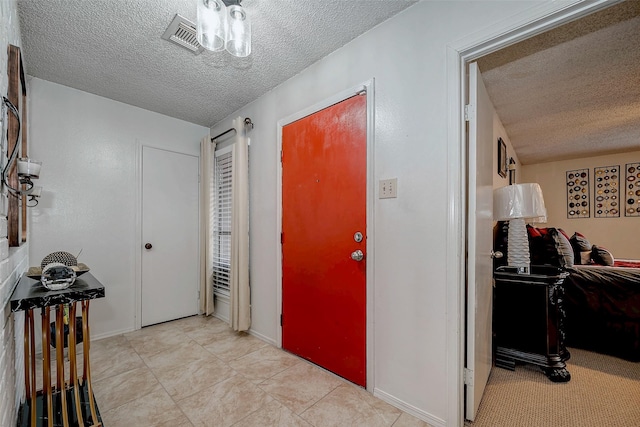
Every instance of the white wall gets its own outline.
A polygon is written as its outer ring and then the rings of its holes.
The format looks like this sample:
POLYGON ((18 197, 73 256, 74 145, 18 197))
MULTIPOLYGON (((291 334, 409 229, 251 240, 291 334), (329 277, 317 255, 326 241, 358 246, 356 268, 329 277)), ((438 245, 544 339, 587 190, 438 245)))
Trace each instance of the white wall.
POLYGON ((31 239, 30 258, 35 265, 50 252, 62 250, 77 254, 82 250, 79 261, 88 265, 95 276, 106 286, 106 298, 92 302, 91 315, 92 339, 135 329, 135 305, 136 257, 141 249, 137 246, 137 225, 139 186, 139 151, 141 145, 149 145, 199 156, 199 141, 209 130, 203 127, 33 77, 29 82, 30 157, 44 162, 39 182, 44 188, 39 205, 31 210, 31 239))
MULTIPOLYGON (((21 274, 27 268, 28 242, 17 248, 8 249, 6 214, 4 200, 0 200, 0 427, 15 427, 18 406, 24 392, 23 344, 24 318, 24 313, 12 314, 10 310, 9 298, 21 274)), ((0 93, 6 97, 8 86, 7 66, 8 62, 7 46, 11 44, 20 47, 22 46, 16 5, 15 1, 0 1, 0 93)), ((6 194, 6 189, 2 188, 2 194, 6 194)), ((3 150, 2 156, 7 156, 3 150)))
POLYGON ((515 183, 522 183, 522 166, 513 148, 511 141, 498 115, 494 109, 493 114, 493 136, 494 134, 493 143, 493 187, 494 189, 505 186, 509 184, 509 171, 506 177, 502 177, 497 173, 498 167, 498 161, 497 157, 498 151, 498 146, 497 144, 498 138, 502 138, 506 145, 507 159, 512 158, 515 160, 516 174, 515 179, 516 177, 515 183))
POLYGON ((460 160, 447 158, 447 103, 446 44, 493 25, 531 6, 536 2, 434 2, 424 1, 411 7, 313 65, 298 75, 231 115, 212 129, 214 135, 228 128, 236 115, 251 117, 256 126, 251 135, 251 251, 252 331, 271 340, 276 341, 279 315, 276 311, 277 276, 276 251, 280 249, 276 211, 278 154, 277 149, 277 121, 369 79, 375 78, 375 180, 398 177, 398 199, 375 200, 374 230, 375 330, 375 393, 437 426, 447 424, 446 327, 446 287, 447 173, 448 163, 460 160))
POLYGON ((624 190, 626 186, 624 170, 626 163, 640 162, 640 150, 632 152, 528 165, 523 166, 523 177, 529 182, 536 182, 540 184, 544 197, 548 215, 547 225, 564 229, 570 235, 577 231, 585 235, 591 243, 607 248, 613 254, 614 258, 629 259, 640 259, 640 246, 637 241, 640 236, 640 217, 625 217, 625 199, 624 192, 619 196, 620 206, 620 218, 595 218, 593 213, 596 202, 593 195, 594 185, 594 168, 612 165, 621 165, 620 186, 624 190), (591 214, 590 218, 567 218, 566 171, 585 168, 590 169, 591 214))

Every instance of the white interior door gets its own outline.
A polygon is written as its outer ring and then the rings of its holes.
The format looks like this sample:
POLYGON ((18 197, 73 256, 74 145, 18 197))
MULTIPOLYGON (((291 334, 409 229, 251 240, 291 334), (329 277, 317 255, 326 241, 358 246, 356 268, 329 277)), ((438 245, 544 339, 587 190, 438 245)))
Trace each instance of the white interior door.
POLYGON ((199 249, 199 189, 198 185, 199 163, 198 157, 149 147, 143 147, 142 178, 142 258, 141 320, 142 327, 196 314, 198 309, 199 249))
POLYGON ((493 106, 489 98, 476 63, 471 63, 469 67, 469 80, 468 175, 468 255, 467 262, 468 274, 466 348, 465 415, 467 419, 474 420, 489 376, 492 364, 492 310, 493 280, 491 252, 492 252, 492 232, 493 220, 492 216, 493 186, 493 106))

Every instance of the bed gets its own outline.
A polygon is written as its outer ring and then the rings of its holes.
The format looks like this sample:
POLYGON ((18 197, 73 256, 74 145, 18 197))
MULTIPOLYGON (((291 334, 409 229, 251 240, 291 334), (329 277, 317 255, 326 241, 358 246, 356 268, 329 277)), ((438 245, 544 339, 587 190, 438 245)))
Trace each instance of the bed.
MULTIPOLYGON (((569 238, 562 230, 553 228, 538 229, 528 226, 531 257, 533 265, 550 265, 561 268, 570 273, 564 284, 565 291, 564 306, 566 313, 566 346, 581 348, 618 357, 635 362, 640 362, 640 261, 630 260, 615 260, 601 248, 591 244, 578 232, 569 238), (587 247, 591 248, 591 256, 585 254, 587 247), (611 265, 598 265, 594 262, 606 263, 611 265)), ((495 250, 499 250, 506 254, 507 226, 498 222, 495 238, 495 250)), ((504 258, 496 263, 507 263, 504 258)))
POLYGON ((566 340, 567 346, 581 348, 615 356, 635 362, 640 361, 640 268, 632 268, 609 266, 576 265, 564 268, 570 273, 565 282, 566 340))

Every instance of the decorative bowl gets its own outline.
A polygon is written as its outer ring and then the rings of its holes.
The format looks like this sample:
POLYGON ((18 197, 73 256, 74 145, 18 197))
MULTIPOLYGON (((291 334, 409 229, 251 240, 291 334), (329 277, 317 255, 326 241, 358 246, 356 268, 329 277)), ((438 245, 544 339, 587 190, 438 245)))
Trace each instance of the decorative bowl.
MULTIPOLYGON (((42 271, 42 267, 30 267, 26 273, 27 277, 37 280, 41 280, 42 271)), ((87 272, 90 271, 89 267, 82 263, 79 262, 77 266, 69 266, 75 272, 77 277, 78 277, 87 272)))

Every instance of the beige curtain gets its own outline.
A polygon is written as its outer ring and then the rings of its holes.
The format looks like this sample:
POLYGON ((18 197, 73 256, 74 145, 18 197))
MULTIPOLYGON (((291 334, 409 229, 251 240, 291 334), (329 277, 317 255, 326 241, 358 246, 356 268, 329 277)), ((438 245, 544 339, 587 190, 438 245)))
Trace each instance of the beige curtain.
POLYGON ((200 204, 201 208, 200 219, 201 226, 200 239, 200 312, 207 316, 211 315, 214 311, 213 283, 211 283, 212 271, 212 229, 211 216, 213 211, 212 206, 214 199, 213 195, 214 165, 213 165, 215 146, 215 142, 212 142, 210 136, 208 135, 201 140, 200 163, 200 204))
POLYGON ((232 195, 231 261, 230 288, 230 323, 232 328, 237 331, 247 331, 251 325, 250 310, 249 263, 249 226, 248 185, 248 148, 249 140, 246 134, 243 118, 239 117, 233 121, 233 126, 237 131, 233 146, 232 195))

